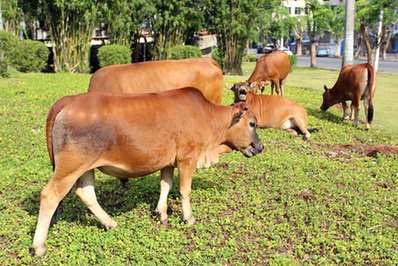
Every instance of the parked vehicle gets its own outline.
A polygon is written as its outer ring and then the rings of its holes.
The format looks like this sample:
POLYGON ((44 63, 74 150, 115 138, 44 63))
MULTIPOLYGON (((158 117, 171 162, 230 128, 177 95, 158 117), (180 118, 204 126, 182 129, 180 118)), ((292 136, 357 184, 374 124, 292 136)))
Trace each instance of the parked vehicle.
POLYGON ((283 51, 287 54, 289 55, 293 55, 293 52, 289 50, 289 49, 285 47, 281 47, 280 49, 279 47, 279 50, 283 51))
POLYGON ((318 48, 316 55, 318 57, 327 57, 328 55, 328 49, 326 48, 320 47, 322 48, 318 48))

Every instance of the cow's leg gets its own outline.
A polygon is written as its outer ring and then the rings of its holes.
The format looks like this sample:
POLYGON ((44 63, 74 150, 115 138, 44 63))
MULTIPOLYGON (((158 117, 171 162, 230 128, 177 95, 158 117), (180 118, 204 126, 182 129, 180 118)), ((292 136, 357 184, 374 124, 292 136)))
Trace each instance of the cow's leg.
POLYGON ((352 102, 350 108, 351 111, 350 116, 350 120, 352 120, 353 121, 355 117, 354 116, 355 112, 354 111, 354 107, 352 102))
MULTIPOLYGON (((274 91, 274 87, 275 85, 273 81, 271 81, 271 95, 273 95, 274 91)), ((276 92, 277 94, 277 91, 276 92)))
POLYGON ((65 175, 65 171, 57 171, 57 168, 49 182, 45 187, 41 193, 41 198, 39 214, 36 230, 34 237, 33 243, 29 251, 36 256, 34 257, 40 257, 45 255, 47 250, 46 241, 51 220, 58 205, 61 200, 65 197, 72 187, 78 178, 82 173, 82 171, 75 170, 69 174, 65 175))
POLYGON ((193 217, 191 204, 190 203, 191 187, 193 175, 195 171, 195 164, 190 164, 188 165, 179 165, 179 175, 180 193, 182 200, 183 218, 191 225, 195 224, 196 222, 195 218, 193 217))
POLYGON ((168 220, 167 211, 167 200, 168 194, 173 185, 173 184, 174 167, 167 167, 161 170, 161 178, 160 185, 161 189, 160 196, 155 212, 157 214, 158 218, 163 224, 167 224, 168 220))
POLYGON ((87 206, 90 210, 99 220, 105 227, 110 228, 115 228, 118 226, 117 222, 112 219, 101 207, 98 203, 97 200, 94 188, 95 182, 94 173, 93 169, 86 172, 77 180, 76 185, 76 194, 87 206))
POLYGON ((284 88, 286 80, 286 78, 280 81, 281 95, 282 96, 284 96, 284 88))
POLYGON ((359 105, 359 101, 353 101, 352 103, 352 107, 354 114, 354 119, 353 126, 357 126, 358 122, 359 111, 360 109, 359 105))
POLYGON ((347 114, 347 105, 346 101, 342 101, 343 113, 343 121, 349 119, 348 115, 347 114))
POLYGON ((365 117, 366 121, 365 130, 369 130, 370 126, 370 124, 368 120, 369 104, 369 99, 366 97, 364 97, 363 101, 365 113, 365 117))

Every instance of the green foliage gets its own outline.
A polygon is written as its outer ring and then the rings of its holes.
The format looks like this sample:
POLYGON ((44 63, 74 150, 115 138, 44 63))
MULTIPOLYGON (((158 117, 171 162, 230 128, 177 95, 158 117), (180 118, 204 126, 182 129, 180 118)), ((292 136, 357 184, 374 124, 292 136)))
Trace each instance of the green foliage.
POLYGON ((293 54, 294 55, 289 55, 290 65, 291 65, 291 69, 295 68, 296 65, 298 61, 298 59, 297 55, 293 54))
POLYGON ((219 65, 222 66, 223 66, 224 59, 225 55, 225 51, 219 48, 216 48, 212 47, 212 51, 211 56, 214 60, 216 60, 219 65))
MULTIPOLYGON (((395 265, 398 261, 397 203, 398 199, 398 159, 381 148, 397 149, 398 135, 389 133, 374 125, 369 132, 364 130, 364 124, 355 129, 350 122, 341 122, 341 113, 336 107, 324 112, 319 110, 321 94, 312 90, 291 86, 290 73, 285 88, 285 96, 303 106, 308 114, 308 128, 319 128, 308 143, 288 132, 271 129, 258 129, 259 136, 265 146, 264 152, 252 158, 246 158, 237 151, 223 155, 218 164, 208 169, 197 169, 193 179, 191 200, 194 214, 200 224, 190 226, 183 222, 177 175, 168 199, 170 216, 168 226, 161 225, 153 214, 159 195, 159 172, 143 178, 130 179, 125 189, 116 178, 96 173, 96 192, 99 203, 119 224, 118 228, 105 230, 72 189, 60 206, 58 220, 49 230, 47 255, 41 259, 32 258, 28 251, 36 227, 40 193, 52 174, 45 141, 45 120, 50 106, 62 96, 86 92, 91 74, 51 74, 23 74, 0 82, 0 164, 4 166, 0 170, 0 244, 0 265, 145 265, 154 264, 189 265, 395 265), (370 156, 365 148, 372 147, 380 152, 370 156)), ((306 70, 293 72, 301 76, 301 80, 308 80, 312 77, 325 80, 324 72, 306 70)), ((223 105, 232 103, 232 92, 224 90, 223 105)), ((244 80, 249 76, 232 78, 226 75, 225 81, 231 83, 244 80)), ((394 84, 396 76, 380 74, 394 84)))
POLYGON ((226 0, 218 0, 212 2, 212 5, 205 12, 209 27, 216 30, 219 48, 223 50, 224 56, 221 66, 227 74, 241 74, 241 65, 243 56, 247 41, 253 38, 257 29, 257 22, 260 14, 264 9, 265 0, 260 0, 228 1, 226 0))
POLYGON ((48 58, 50 51, 44 43, 38 41, 26 40, 22 40, 17 43, 16 52, 13 53, 12 65, 19 71, 24 72, 39 72, 43 70, 46 66, 48 58))
POLYGON ((246 54, 245 56, 244 54, 243 61, 244 62, 255 62, 257 61, 257 57, 255 55, 251 54, 246 54))
POLYGON ((149 28, 154 34, 154 43, 153 60, 162 60, 169 59, 171 55, 170 53, 172 47, 183 44, 187 38, 189 31, 199 31, 203 24, 203 15, 201 11, 203 8, 203 1, 179 0, 166 0, 162 1, 152 0, 151 3, 156 9, 156 14, 147 18, 147 24, 149 28))
POLYGON ((7 73, 9 65, 10 65, 12 56, 14 52, 14 50, 19 40, 17 37, 10 33, 5 31, 0 31, 0 78, 7 77, 8 77, 8 73, 7 73))
POLYGON ((108 65, 124 64, 131 63, 131 54, 129 48, 119 45, 106 45, 98 49, 98 54, 97 54, 100 64, 101 67, 110 66, 108 65))
POLYGON ((178 59, 193 58, 197 58, 202 56, 202 53, 198 47, 189 45, 180 45, 178 46, 174 46, 171 50, 171 59, 178 59))

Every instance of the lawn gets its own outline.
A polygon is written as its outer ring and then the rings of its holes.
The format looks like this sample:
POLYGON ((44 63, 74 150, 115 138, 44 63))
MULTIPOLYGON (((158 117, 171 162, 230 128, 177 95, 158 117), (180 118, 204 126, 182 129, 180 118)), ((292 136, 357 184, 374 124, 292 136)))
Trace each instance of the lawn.
MULTIPOLYGON (((264 152, 250 159, 237 152, 224 155, 218 164, 208 169, 196 171, 193 181, 191 201, 195 217, 200 223, 194 226, 187 225, 182 219, 178 182, 173 187, 169 196, 169 225, 160 225, 153 213, 159 198, 159 172, 144 178, 131 179, 124 188, 117 179, 100 173, 96 175, 96 191, 99 203, 121 226, 107 231, 90 213, 87 208, 74 194, 74 189, 68 194, 60 206, 57 222, 50 228, 47 244, 49 251, 43 259, 31 258, 29 251, 37 221, 41 191, 51 177, 52 171, 45 144, 45 119, 50 106, 61 96, 85 92, 91 75, 77 74, 14 74, 9 80, 0 80, 0 160, 2 166, 0 176, 0 265, 108 265, 155 264, 190 265, 213 264, 228 265, 267 264, 280 265, 327 264, 392 265, 398 263, 398 141, 396 129, 384 129, 382 122, 382 107, 375 102, 375 124, 366 132, 363 124, 354 129, 351 122, 341 122, 341 111, 336 108, 323 112, 319 109, 323 82, 332 87, 338 72, 323 70, 295 69, 288 78, 285 96, 301 104, 307 111, 309 119, 308 128, 319 128, 308 143, 299 136, 293 136, 287 132, 270 129, 257 131, 266 148, 264 152), (318 84, 308 80, 318 78, 318 84)), ((232 93, 225 89, 223 104, 232 103, 232 93)), ((246 77, 225 77, 226 82, 244 81, 246 77)), ((249 76, 252 65, 245 65, 245 75, 249 76)), ((378 91, 395 89, 379 86, 378 91)), ((393 104, 395 99, 386 99, 393 104)), ((389 114, 384 119, 392 119, 389 114)))

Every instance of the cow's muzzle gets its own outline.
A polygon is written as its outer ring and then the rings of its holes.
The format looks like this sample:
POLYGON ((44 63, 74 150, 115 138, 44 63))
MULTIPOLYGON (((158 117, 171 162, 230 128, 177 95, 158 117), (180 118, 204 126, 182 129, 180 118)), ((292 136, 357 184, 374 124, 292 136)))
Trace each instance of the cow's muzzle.
POLYGON ((260 140, 259 142, 253 143, 249 146, 241 151, 242 152, 244 156, 249 158, 257 154, 261 153, 264 149, 264 145, 263 145, 260 140))
POLYGON ((238 94, 239 100, 244 101, 246 101, 247 95, 247 91, 245 90, 239 90, 239 96, 238 94))

